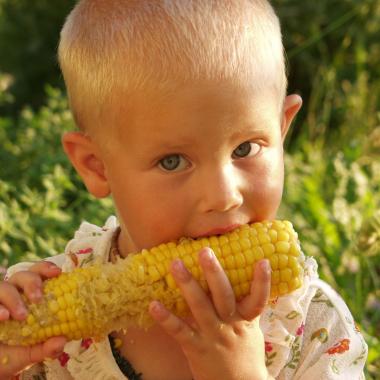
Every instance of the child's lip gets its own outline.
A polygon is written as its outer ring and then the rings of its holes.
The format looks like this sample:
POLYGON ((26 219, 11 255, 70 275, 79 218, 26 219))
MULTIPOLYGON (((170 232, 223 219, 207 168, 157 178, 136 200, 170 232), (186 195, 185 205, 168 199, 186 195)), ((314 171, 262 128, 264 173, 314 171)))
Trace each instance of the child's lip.
POLYGON ((220 227, 209 230, 205 233, 203 233, 197 236, 197 238, 207 237, 208 236, 219 235, 227 233, 241 226, 241 224, 232 224, 224 227, 220 227))

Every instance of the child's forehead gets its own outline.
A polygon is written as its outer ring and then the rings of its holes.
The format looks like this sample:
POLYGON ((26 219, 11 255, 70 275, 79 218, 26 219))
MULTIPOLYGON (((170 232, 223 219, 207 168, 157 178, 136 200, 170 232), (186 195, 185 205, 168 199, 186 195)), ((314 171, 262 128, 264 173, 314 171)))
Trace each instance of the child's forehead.
POLYGON ((124 111, 118 112, 110 109, 110 113, 116 118, 114 124, 118 130, 118 135, 125 136, 132 133, 137 134, 150 132, 158 135, 162 130, 178 132, 182 128, 189 131, 193 129, 199 132, 207 130, 209 126, 215 124, 229 126, 236 130, 250 125, 267 124, 267 119, 276 120, 276 125, 280 115, 281 98, 274 88, 266 87, 262 88, 257 86, 238 84, 233 81, 220 81, 192 83, 169 92, 161 92, 142 93, 137 96, 129 103, 128 108, 123 107, 123 97, 118 97, 120 103, 116 108, 124 111))

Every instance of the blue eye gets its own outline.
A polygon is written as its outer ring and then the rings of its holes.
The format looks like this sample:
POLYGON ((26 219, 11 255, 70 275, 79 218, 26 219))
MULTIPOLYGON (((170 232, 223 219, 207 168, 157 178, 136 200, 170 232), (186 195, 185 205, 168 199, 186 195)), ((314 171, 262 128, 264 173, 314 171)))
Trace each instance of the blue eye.
POLYGON ((159 161, 159 165, 163 170, 168 171, 178 171, 184 169, 188 166, 188 163, 186 159, 182 156, 178 154, 173 154, 165 157, 159 161))
POLYGON ((243 158, 248 156, 257 154, 260 150, 260 148, 261 148, 259 144, 246 141, 238 146, 233 152, 233 155, 238 158, 243 158))

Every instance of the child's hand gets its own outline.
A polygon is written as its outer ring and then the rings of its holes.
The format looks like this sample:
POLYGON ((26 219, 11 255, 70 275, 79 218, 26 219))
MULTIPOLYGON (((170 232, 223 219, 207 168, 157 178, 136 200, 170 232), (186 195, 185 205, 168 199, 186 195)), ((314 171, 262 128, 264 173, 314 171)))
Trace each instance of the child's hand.
POLYGON ((211 249, 201 249, 199 256, 199 261, 207 281, 211 294, 211 299, 186 269, 180 260, 173 261, 172 273, 184 297, 190 308, 192 316, 184 321, 168 311, 158 302, 153 302, 150 306, 150 312, 153 317, 181 346, 187 358, 195 380, 235 379, 244 380, 268 379, 269 375, 265 365, 264 337, 259 327, 259 317, 268 301, 270 290, 270 267, 267 260, 260 261, 255 269, 255 279, 252 284, 251 293, 242 300, 237 303, 231 286, 227 277, 211 249))
MULTIPOLYGON (((28 314, 20 293, 21 292, 32 302, 38 302, 42 296, 42 284, 44 279, 55 277, 60 274, 60 270, 55 264, 43 261, 32 266, 28 271, 21 271, 16 273, 6 281, 0 282, 0 323, 9 319, 24 320, 28 314)), ((0 379, 9 379, 16 374, 31 364, 40 362, 47 358, 55 358, 61 353, 66 342, 65 337, 56 337, 50 339, 43 343, 29 347, 7 346, 0 343, 0 379)))

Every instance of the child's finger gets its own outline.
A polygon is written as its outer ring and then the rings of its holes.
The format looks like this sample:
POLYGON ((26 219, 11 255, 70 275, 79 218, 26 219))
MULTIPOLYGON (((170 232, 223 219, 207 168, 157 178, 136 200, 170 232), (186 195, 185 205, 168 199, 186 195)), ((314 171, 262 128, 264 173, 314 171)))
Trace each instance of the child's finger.
POLYGON ((47 261, 41 261, 36 263, 29 268, 29 271, 33 272, 40 275, 41 277, 45 279, 55 277, 61 273, 61 269, 55 264, 51 262, 47 261))
POLYGON ((227 276, 214 254, 212 250, 208 248, 203 248, 199 254, 199 261, 203 271, 213 299, 214 306, 220 318, 227 321, 234 314, 236 306, 236 299, 232 288, 227 276))
POLYGON ((30 347, 30 358, 32 362, 40 362, 47 358, 55 358, 61 354, 67 341, 65 337, 60 336, 58 337, 51 338, 44 342, 40 344, 30 347))
POLYGON ((48 358, 57 358, 62 353, 67 340, 63 337, 55 337, 49 339, 43 343, 28 347, 14 346, 8 346, 0 344, 0 356, 3 360, 6 359, 6 363, 0 363, 0 379, 6 379, 10 378, 15 374, 21 371, 32 364, 41 362, 48 358))
POLYGON ((23 292, 28 299, 32 302, 38 302, 42 297, 42 280, 39 274, 28 271, 19 271, 9 278, 8 282, 16 287, 23 292))
POLYGON ((18 291, 12 284, 6 282, 2 282, 0 288, 0 303, 2 307, 8 310, 12 318, 16 320, 24 320, 27 315, 27 311, 20 295, 18 291))
POLYGON ((196 339, 196 335, 194 331, 185 322, 168 311, 161 303, 157 301, 152 301, 149 307, 149 311, 154 320, 171 336, 183 347, 193 344, 196 339))
POLYGON ((4 321, 9 319, 10 315, 9 311, 4 307, 5 306, 0 305, 0 322, 4 321))
POLYGON ((217 317, 216 312, 209 298, 198 282, 194 279, 181 260, 177 259, 172 262, 171 268, 171 272, 175 280, 178 287, 179 287, 184 298, 189 307, 192 314, 199 326, 206 327, 214 325, 217 317))
POLYGON ((237 309, 240 314, 244 319, 248 320, 252 320, 258 316, 262 313, 269 300, 270 293, 271 277, 271 269, 268 260, 265 259, 258 262, 255 267, 254 281, 252 282, 250 294, 238 303, 237 309))
POLYGON ((43 280, 49 278, 55 277, 61 273, 61 269, 51 262, 41 261, 31 266, 28 270, 22 271, 17 272, 8 279, 8 282, 14 285, 18 288, 23 291, 26 297, 32 302, 37 302, 41 300, 42 296, 42 288, 43 280))

